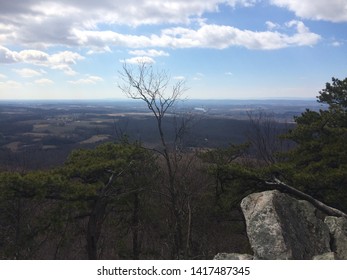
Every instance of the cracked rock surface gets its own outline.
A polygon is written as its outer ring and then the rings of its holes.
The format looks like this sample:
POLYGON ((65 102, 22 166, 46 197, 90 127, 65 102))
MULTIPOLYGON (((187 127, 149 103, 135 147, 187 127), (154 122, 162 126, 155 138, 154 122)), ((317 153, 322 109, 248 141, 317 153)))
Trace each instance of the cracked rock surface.
POLYGON ((306 201, 296 199, 284 193, 275 190, 258 193, 254 193, 244 198, 241 203, 242 210, 245 217, 249 241, 254 253, 254 259, 312 259, 318 255, 323 255, 331 252, 330 243, 330 234, 329 229, 322 219, 316 216, 317 212, 316 208, 306 201))

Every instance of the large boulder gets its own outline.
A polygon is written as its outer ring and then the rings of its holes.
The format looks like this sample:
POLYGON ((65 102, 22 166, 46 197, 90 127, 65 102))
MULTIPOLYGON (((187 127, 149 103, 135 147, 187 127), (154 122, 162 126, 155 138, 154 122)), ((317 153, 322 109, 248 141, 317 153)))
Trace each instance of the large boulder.
POLYGON ((315 256, 331 252, 330 247, 330 239, 329 228, 321 219, 316 216, 317 212, 316 208, 306 201, 297 200, 286 194, 276 190, 259 193, 253 193, 242 200, 241 207, 245 217, 248 237, 252 248, 254 252, 254 259, 311 259, 315 256))
POLYGON ((331 245, 333 250, 336 254, 336 258, 338 259, 342 259, 346 260, 347 258, 347 219, 342 217, 336 217, 328 216, 325 218, 325 222, 328 226, 330 231, 331 237, 331 245))

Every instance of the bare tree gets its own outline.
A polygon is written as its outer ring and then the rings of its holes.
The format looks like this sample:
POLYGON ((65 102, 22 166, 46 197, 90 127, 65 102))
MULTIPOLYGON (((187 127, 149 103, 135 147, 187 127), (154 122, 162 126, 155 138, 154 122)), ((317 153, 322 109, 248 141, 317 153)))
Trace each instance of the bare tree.
POLYGON ((283 139, 278 136, 288 131, 289 127, 286 123, 277 122, 273 113, 267 113, 263 111, 254 112, 250 111, 247 113, 250 124, 250 129, 247 134, 247 137, 250 142, 255 150, 257 158, 263 162, 267 165, 271 165, 277 161, 276 156, 277 152, 283 152, 289 148, 289 143, 283 139))
POLYGON ((180 80, 172 85, 170 83, 170 78, 165 71, 155 71, 152 66, 145 63, 140 63, 136 66, 130 66, 126 64, 123 65, 123 72, 120 73, 123 84, 118 87, 130 98, 137 100, 141 100, 145 102, 148 108, 153 114, 156 120, 156 123, 159 134, 161 146, 161 150, 157 151, 163 157, 167 171, 168 181, 168 190, 171 210, 173 218, 173 248, 172 257, 179 258, 183 250, 182 217, 182 213, 179 206, 179 193, 178 184, 176 183, 178 162, 177 150, 187 127, 187 122, 182 120, 179 124, 176 118, 174 118, 175 128, 175 135, 171 146, 164 131, 163 122, 164 118, 170 110, 174 108, 175 104, 179 101, 186 89, 184 80, 180 80))

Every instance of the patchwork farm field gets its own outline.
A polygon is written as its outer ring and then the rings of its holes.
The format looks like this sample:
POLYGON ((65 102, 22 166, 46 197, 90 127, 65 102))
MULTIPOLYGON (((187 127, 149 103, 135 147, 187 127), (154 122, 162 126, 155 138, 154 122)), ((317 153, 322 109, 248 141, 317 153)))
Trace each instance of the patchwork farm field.
MULTIPOLYGON (((131 141, 140 141, 144 146, 155 148, 159 143, 159 138, 154 117, 142 103, 125 101, 112 102, 98 101, 86 101, 32 102, 0 102, 0 165, 15 168, 21 166, 32 169, 50 167, 63 163, 74 148, 91 148, 101 143, 109 141, 117 141, 125 136, 131 141)), ((291 124, 293 116, 301 113, 305 108, 318 109, 317 105, 310 101, 305 102, 255 101, 191 101, 183 103, 173 111, 168 113, 164 127, 169 138, 174 137, 176 124, 184 120, 189 123, 184 139, 183 145, 188 149, 222 147, 232 143, 238 144, 246 141, 250 131, 249 112, 262 112, 271 116, 284 128, 291 124)))

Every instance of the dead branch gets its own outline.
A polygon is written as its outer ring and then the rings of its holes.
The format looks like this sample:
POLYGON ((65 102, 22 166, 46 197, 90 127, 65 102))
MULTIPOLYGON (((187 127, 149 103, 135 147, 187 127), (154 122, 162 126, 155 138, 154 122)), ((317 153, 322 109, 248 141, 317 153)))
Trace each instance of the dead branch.
POLYGON ((283 182, 276 178, 274 178, 273 181, 265 181, 264 183, 269 186, 275 187, 277 190, 291 194, 297 197, 298 198, 305 200, 309 202, 318 209, 322 211, 324 213, 330 216, 342 217, 347 218, 347 214, 339 210, 329 206, 320 201, 305 193, 283 182))

